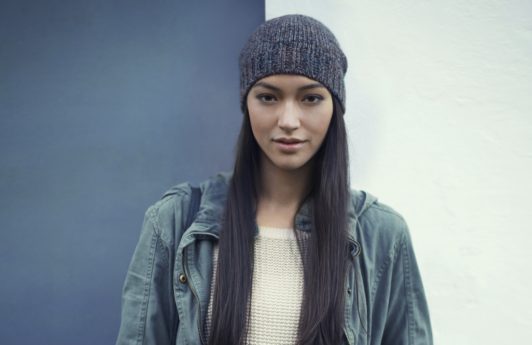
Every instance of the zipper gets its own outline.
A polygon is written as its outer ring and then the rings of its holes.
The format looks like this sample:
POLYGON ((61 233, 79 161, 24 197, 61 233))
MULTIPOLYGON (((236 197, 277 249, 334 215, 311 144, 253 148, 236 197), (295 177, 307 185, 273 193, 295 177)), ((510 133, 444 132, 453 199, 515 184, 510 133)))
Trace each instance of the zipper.
MULTIPOLYGON (((201 301, 192 281, 188 266, 188 257, 186 253, 186 246, 183 250, 183 256, 184 270, 189 282, 189 286, 192 293, 197 301, 197 306, 198 322, 197 324, 198 332, 201 344, 204 345, 206 344, 204 337, 204 334, 202 326, 202 321, 203 319, 201 313, 201 301)), ((208 232, 198 232, 193 235, 204 235, 212 238, 218 240, 219 238, 218 236, 208 232)))

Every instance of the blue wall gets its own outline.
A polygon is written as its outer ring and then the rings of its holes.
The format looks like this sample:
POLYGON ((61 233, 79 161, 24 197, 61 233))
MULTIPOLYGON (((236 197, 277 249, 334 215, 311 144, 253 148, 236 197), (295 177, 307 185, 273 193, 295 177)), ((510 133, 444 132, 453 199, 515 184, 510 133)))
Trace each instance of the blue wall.
POLYGON ((0 344, 113 344, 119 327, 121 289, 130 258, 138 237, 144 211, 171 185, 188 179, 196 183, 220 170, 230 170, 241 115, 238 103, 238 53, 248 35, 264 18, 264 1, 215 2, 112 0, 10 1, 0 3, 0 261, 0 344))

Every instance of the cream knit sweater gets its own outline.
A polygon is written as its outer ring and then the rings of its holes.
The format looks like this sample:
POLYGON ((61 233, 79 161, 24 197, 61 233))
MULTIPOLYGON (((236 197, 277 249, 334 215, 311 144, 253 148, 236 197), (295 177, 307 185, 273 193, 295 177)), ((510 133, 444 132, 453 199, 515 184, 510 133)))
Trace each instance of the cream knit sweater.
MULTIPOLYGON (((249 327, 247 343, 255 345, 266 345, 295 344, 299 319, 303 288, 303 267, 296 237, 292 229, 286 229, 263 227, 259 227, 259 232, 255 242, 254 267, 250 312, 248 321, 249 327)), ((216 277, 216 272, 218 253, 217 246, 214 251, 213 264, 213 276, 205 333, 209 333, 211 325, 213 295, 216 277)))

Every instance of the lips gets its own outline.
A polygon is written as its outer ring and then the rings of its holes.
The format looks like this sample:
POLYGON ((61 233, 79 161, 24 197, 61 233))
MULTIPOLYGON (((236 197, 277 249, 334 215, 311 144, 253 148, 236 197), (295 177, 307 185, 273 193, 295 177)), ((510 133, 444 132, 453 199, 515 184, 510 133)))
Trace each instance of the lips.
POLYGON ((274 139, 274 141, 279 143, 286 144, 295 144, 304 142, 305 141, 295 138, 276 138, 278 139, 274 139))
POLYGON ((303 140, 295 138, 287 138, 283 137, 281 138, 277 138, 273 140, 280 151, 284 153, 291 154, 295 153, 301 149, 306 141, 307 140, 303 140))

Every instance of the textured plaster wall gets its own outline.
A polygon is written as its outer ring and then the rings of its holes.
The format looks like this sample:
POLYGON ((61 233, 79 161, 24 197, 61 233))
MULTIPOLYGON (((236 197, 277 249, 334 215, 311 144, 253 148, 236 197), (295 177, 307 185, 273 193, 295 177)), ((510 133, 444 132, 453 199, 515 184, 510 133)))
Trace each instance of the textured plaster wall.
POLYGON ((430 306, 436 344, 507 344, 528 343, 532 337, 532 282, 530 249, 532 245, 532 184, 530 180, 532 176, 532 1, 465 1, 461 0, 417 1, 400 0, 372 1, 266 0, 266 19, 289 13, 304 13, 320 19, 334 31, 347 54, 350 66, 347 78, 348 97, 346 118, 350 139, 352 185, 356 188, 368 190, 404 215, 410 226, 430 306))

